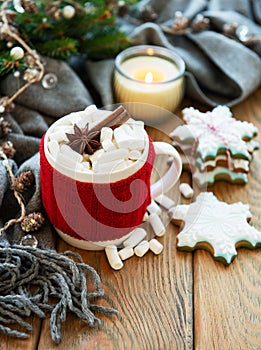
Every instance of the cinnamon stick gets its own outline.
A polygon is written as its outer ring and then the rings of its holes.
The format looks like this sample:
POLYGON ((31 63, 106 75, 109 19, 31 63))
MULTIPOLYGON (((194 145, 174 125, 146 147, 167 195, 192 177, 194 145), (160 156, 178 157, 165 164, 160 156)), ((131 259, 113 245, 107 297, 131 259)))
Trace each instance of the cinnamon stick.
POLYGON ((131 117, 130 115, 125 108, 121 105, 108 116, 104 119, 101 121, 90 130, 90 132, 96 131, 100 131, 103 127, 108 127, 117 126, 124 123, 131 117))

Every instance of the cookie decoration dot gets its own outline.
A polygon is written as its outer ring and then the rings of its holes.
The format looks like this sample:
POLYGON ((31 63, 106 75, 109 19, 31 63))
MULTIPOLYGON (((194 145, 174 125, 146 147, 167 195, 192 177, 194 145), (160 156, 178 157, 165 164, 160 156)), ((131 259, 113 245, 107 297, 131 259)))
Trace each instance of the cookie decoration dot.
POLYGON ((248 205, 240 202, 230 204, 218 200, 214 194, 210 192, 201 192, 198 196, 195 202, 188 205, 181 204, 171 209, 172 220, 179 225, 183 222, 185 222, 178 236, 178 249, 192 251, 201 248, 209 251, 213 254, 215 259, 227 265, 231 263, 233 259, 237 254, 236 248, 243 247, 252 249, 261 246, 261 233, 248 223, 252 216, 248 205))

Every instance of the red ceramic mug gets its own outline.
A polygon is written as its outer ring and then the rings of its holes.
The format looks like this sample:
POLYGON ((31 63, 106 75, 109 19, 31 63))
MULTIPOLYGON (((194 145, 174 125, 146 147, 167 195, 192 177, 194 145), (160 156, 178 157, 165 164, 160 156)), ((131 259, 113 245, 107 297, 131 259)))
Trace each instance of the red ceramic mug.
MULTIPOLYGON (((42 202, 50 220, 61 237, 68 243, 81 249, 100 250, 110 244, 118 245, 127 238, 132 230, 141 223, 147 207, 150 203, 152 198, 166 192, 176 183, 180 176, 182 167, 181 159, 177 151, 170 144, 162 142, 152 142, 144 129, 137 137, 144 137, 144 148, 139 159, 127 167, 106 173, 95 173, 81 170, 76 167, 68 167, 59 161, 59 153, 55 158, 51 153, 48 147, 50 136, 60 127, 72 124, 82 116, 88 114, 88 108, 92 113, 92 119, 104 117, 112 112, 101 110, 94 111, 89 106, 85 111, 71 114, 56 121, 48 130, 42 139, 40 150, 40 167, 42 202), (172 157, 173 161, 170 167, 160 180, 151 185, 150 180, 154 159, 157 154, 164 154, 172 157)), ((131 119, 126 123, 132 123, 131 119)))

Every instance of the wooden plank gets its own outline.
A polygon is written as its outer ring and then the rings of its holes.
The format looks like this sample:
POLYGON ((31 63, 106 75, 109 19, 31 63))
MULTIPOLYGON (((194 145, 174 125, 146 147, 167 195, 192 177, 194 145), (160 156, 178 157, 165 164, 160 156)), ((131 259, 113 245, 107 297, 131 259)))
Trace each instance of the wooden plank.
MULTIPOLYGON (((208 252, 198 251, 194 254, 194 280, 195 338, 195 349, 240 349, 244 350, 248 349, 255 350, 260 349, 261 339, 261 249, 252 250, 238 248, 238 255, 228 268, 215 261, 208 252)), ((252 224, 261 231, 261 184, 260 180, 261 168, 261 153, 259 149, 255 154, 249 175, 249 183, 245 186, 238 186, 220 182, 214 186, 214 191, 218 198, 229 203, 240 201, 244 203, 249 203, 253 215, 252 224)), ((233 108, 234 115, 239 119, 252 122, 260 129, 259 143, 261 139, 261 91, 259 90, 246 101, 233 108)))
MULTIPOLYGON (((18 339, 3 335, 4 334, 0 333, 0 350, 36 350, 37 348, 39 336, 41 325, 41 320, 37 317, 33 316, 35 317, 29 318, 26 321, 30 323, 33 327, 33 332, 30 334, 28 339, 18 339)), ((22 329, 19 330, 23 331, 22 329)))
MULTIPOLYGON (((66 323, 62 327, 62 343, 55 347, 50 338, 48 320, 44 321, 38 350, 65 349, 108 349, 161 350, 184 349, 189 350, 193 348, 193 314, 192 303, 193 299, 192 290, 192 276, 192 254, 184 254, 176 251, 176 240, 177 228, 169 223, 166 235, 159 239, 164 245, 164 252, 157 257, 150 251, 143 258, 133 257, 125 262, 122 270, 114 271, 109 266, 104 252, 90 252, 72 248, 60 240, 59 251, 70 249, 81 253, 84 261, 94 267, 101 276, 102 286, 105 292, 105 298, 96 302, 101 305, 113 306, 120 312, 120 316, 102 317, 103 325, 98 329, 90 329, 72 315, 68 315, 66 323)), ((178 190, 173 188, 173 195, 178 190)))

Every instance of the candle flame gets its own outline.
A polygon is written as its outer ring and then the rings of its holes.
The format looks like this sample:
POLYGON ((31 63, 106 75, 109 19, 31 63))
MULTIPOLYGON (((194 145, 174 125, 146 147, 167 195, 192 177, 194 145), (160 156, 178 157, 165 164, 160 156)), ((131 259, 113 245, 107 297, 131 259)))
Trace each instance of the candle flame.
POLYGON ((148 72, 145 77, 145 81, 146 83, 150 83, 153 82, 153 74, 150 72, 148 72))

